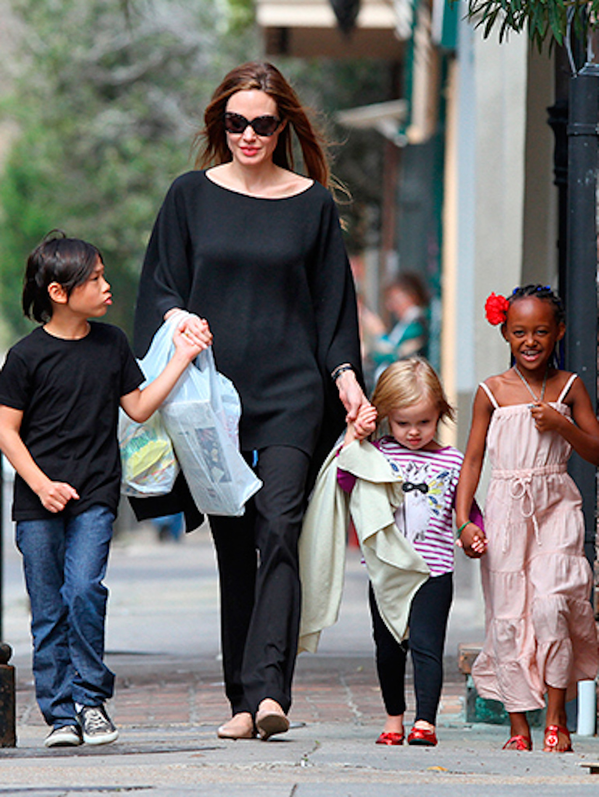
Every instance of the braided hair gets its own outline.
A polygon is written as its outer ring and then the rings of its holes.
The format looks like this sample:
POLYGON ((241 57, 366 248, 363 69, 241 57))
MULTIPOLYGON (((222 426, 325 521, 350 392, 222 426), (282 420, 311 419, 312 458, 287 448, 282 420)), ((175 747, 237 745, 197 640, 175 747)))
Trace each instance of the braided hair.
POLYGON ((529 284, 524 286, 514 288, 512 294, 507 298, 510 306, 516 301, 523 298, 534 297, 551 303, 554 309, 556 324, 565 323, 565 309, 562 300, 557 293, 552 290, 551 286, 538 284, 529 284))

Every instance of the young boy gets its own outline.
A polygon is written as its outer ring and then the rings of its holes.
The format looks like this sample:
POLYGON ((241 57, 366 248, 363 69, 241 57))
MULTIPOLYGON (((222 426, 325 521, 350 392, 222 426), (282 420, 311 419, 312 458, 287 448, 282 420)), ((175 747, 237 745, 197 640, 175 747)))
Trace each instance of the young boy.
POLYGON ((52 728, 44 743, 46 747, 110 743, 119 736, 103 705, 113 695, 114 675, 103 662, 107 590, 103 584, 120 489, 120 461, 117 434, 119 404, 135 422, 145 422, 164 400, 190 362, 212 342, 208 327, 196 335, 174 331, 175 354, 159 377, 140 391, 144 377, 121 329, 88 319, 103 317, 113 300, 100 253, 93 245, 77 239, 57 237, 45 239, 28 258, 23 294, 23 313, 42 324, 10 349, 0 375, 0 447, 16 470, 13 510, 18 548, 22 554, 26 584, 31 603, 33 647, 33 669, 38 703, 45 720, 52 728))

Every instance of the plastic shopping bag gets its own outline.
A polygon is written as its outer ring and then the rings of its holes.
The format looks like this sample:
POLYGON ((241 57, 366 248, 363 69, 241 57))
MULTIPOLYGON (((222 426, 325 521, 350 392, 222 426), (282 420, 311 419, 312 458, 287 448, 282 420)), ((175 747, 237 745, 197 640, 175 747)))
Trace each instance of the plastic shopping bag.
MULTIPOLYGON (((173 488, 179 469, 174 450, 159 412, 155 412, 146 422, 140 424, 132 420, 120 409, 118 431, 122 469, 121 492, 126 495, 138 497, 148 497, 168 494, 173 488)), ((150 382, 160 374, 168 362, 173 350, 172 337, 176 323, 168 321, 158 330, 145 357, 138 363, 145 377, 144 385, 150 382)))
POLYGON ((172 490, 179 468, 172 444, 158 412, 154 413, 148 421, 142 424, 133 421, 120 409, 119 422, 119 439, 122 469, 121 492, 126 495, 138 497, 147 497, 167 494, 172 490))
POLYGON ((240 454, 238 440, 238 426, 241 413, 240 400, 233 384, 216 370, 211 347, 201 352, 195 362, 185 372, 161 408, 160 412, 190 490, 198 509, 206 514, 240 516, 248 499, 259 490, 262 484, 240 454))

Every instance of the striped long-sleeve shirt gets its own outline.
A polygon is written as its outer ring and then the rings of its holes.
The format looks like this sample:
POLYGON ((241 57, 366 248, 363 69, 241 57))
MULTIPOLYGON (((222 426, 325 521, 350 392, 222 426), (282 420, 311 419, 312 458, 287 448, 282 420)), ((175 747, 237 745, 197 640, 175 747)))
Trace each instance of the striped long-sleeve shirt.
MULTIPOLYGON (((388 460, 391 468, 402 480, 405 500, 395 513, 397 527, 412 543, 425 560, 433 577, 454 571, 454 557, 453 510, 458 479, 463 460, 462 453, 449 445, 435 451, 419 450, 413 451, 401 446, 391 435, 372 442, 388 460)), ((352 491, 356 477, 339 469, 338 478, 340 486, 347 492, 352 491)), ((480 526, 482 522, 479 508, 474 504, 470 518, 480 526)))

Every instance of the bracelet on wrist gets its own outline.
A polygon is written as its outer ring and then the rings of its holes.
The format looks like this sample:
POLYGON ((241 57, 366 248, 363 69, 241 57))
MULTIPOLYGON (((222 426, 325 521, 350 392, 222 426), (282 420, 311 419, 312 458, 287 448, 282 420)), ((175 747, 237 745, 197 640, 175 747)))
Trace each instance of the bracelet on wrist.
POLYGON ((349 364, 344 364, 337 367, 331 374, 333 381, 337 381, 337 380, 341 374, 347 371, 354 371, 353 367, 349 364))
POLYGON ((468 520, 468 521, 462 524, 457 530, 457 539, 459 539, 463 530, 473 521, 468 520))

